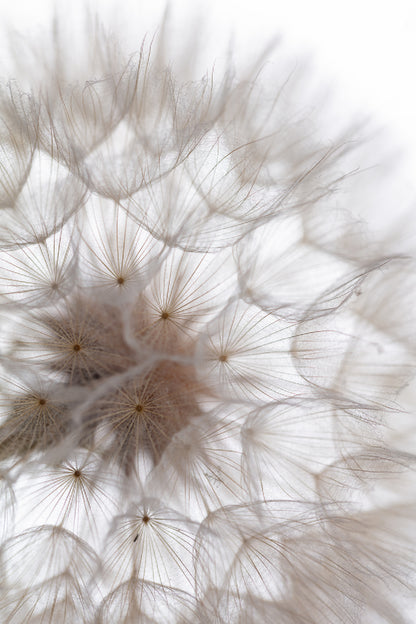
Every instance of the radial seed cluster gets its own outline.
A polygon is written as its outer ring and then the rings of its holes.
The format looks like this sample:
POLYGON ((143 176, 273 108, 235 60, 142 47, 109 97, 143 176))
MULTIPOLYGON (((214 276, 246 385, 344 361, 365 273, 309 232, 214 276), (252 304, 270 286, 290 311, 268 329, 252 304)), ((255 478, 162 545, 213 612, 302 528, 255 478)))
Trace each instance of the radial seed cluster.
POLYGON ((411 336, 413 267, 411 260, 389 254, 349 213, 344 187, 355 182, 344 159, 348 143, 342 135, 322 143, 285 74, 270 88, 254 65, 240 81, 231 74, 188 81, 156 40, 128 59, 98 30, 82 68, 59 56, 32 78, 31 88, 3 80, 0 92, 0 620, 6 624, 326 624, 405 624, 415 585, 414 456, 393 444, 398 394, 413 373, 415 344, 411 336))

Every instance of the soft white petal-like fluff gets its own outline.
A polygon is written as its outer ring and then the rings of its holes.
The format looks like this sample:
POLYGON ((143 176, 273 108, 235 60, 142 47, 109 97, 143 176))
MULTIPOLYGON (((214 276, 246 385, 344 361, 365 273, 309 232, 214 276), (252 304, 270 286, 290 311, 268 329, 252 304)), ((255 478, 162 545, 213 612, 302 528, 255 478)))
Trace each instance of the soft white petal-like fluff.
POLYGON ((0 620, 6 624, 298 624, 412 624, 408 608, 416 589, 414 425, 400 426, 405 420, 399 394, 415 371, 414 261, 398 253, 391 258, 386 250, 400 248, 400 242, 377 240, 350 213, 346 189, 356 181, 346 160, 355 133, 341 130, 332 142, 320 140, 318 125, 302 111, 301 88, 284 73, 265 84, 258 60, 240 79, 230 70, 192 79, 194 57, 176 61, 169 54, 166 29, 131 56, 94 24, 78 46, 67 47, 57 20, 53 48, 26 57, 21 47, 14 80, 0 87, 0 620))

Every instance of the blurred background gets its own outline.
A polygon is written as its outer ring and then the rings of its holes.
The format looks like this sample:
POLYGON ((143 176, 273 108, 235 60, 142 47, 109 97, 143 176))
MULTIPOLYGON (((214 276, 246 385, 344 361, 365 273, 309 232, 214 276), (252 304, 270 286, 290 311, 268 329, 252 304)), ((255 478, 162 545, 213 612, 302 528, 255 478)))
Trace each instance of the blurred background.
POLYGON ((3 32, 14 33, 12 38, 0 37, 0 80, 5 81, 13 77, 12 53, 19 57, 20 42, 33 36, 36 47, 52 29, 54 14, 74 33, 67 45, 77 47, 76 32, 84 27, 86 10, 116 33, 122 33, 122 42, 129 53, 139 50, 144 35, 150 40, 161 27, 165 15, 169 37, 165 56, 173 59, 176 47, 194 64, 192 77, 199 77, 214 66, 216 77, 232 64, 239 78, 244 77, 244 68, 261 60, 262 80, 278 87, 289 77, 297 76, 299 106, 306 118, 318 123, 318 136, 324 142, 330 142, 351 126, 354 130, 353 141, 367 145, 348 166, 350 171, 358 171, 365 190, 356 185, 355 195, 349 199, 350 209, 367 222, 378 238, 386 238, 386 233, 394 229, 394 251, 413 254, 416 244, 415 185, 416 157, 416 95, 414 66, 416 58, 416 0, 351 0, 344 2, 329 0, 143 0, 74 0, 70 3, 65 0, 0 0, 0 20, 3 32))
MULTIPOLYGON (((390 129, 392 141, 403 147, 406 154, 401 166, 402 174, 410 180, 414 174, 416 162, 416 101, 415 78, 416 43, 416 3, 412 0, 350 0, 346 2, 327 0, 173 0, 169 3, 171 24, 180 37, 193 35, 200 43, 208 65, 216 58, 218 63, 232 40, 233 56, 242 62, 252 59, 277 35, 286 54, 292 56, 292 63, 303 64, 306 58, 312 63, 316 83, 325 88, 331 88, 340 115, 359 112, 371 115, 375 124, 390 129), (199 15, 207 30, 203 34, 196 22, 199 15)), ((82 14, 81 8, 87 6, 114 26, 121 25, 132 39, 136 31, 140 38, 145 31, 153 34, 167 6, 166 0, 122 0, 116 3, 112 0, 67 1, 35 0, 0 0, 0 18, 3 28, 15 28, 21 33, 36 33, 49 23, 54 11, 76 22, 82 14)), ((6 41, 3 37, 0 46, 0 64, 4 65, 8 53, 6 41)))

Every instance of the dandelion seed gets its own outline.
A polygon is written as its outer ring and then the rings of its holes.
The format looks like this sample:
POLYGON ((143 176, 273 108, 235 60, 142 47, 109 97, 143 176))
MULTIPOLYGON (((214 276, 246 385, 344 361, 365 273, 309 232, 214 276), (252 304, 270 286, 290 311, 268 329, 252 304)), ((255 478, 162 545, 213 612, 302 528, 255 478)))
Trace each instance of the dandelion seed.
MULTIPOLYGON (((84 417, 84 430, 90 435, 92 431, 96 431, 94 448, 114 460, 129 473, 135 469, 140 453, 149 453, 156 464, 159 460, 162 454, 176 432, 182 429, 192 417, 198 416, 200 410, 195 398, 198 387, 196 382, 192 377, 193 370, 175 363, 161 363, 145 375, 139 375, 133 380, 122 386, 93 404, 84 417)), ((82 439, 86 433, 81 432, 82 439)))
POLYGON ((106 544, 107 551, 104 555, 104 569, 111 579, 126 582, 130 579, 140 578, 146 580, 150 577, 158 577, 152 581, 179 589, 192 590, 193 581, 192 562, 192 553, 197 525, 173 510, 166 508, 157 500, 151 499, 134 506, 130 512, 116 519, 106 544))
POLYGON ((43 308, 59 301, 73 289, 77 275, 76 244, 76 238, 73 226, 68 233, 68 238, 62 230, 53 234, 45 240, 37 240, 33 244, 21 245, 12 251, 3 251, 0 255, 0 282, 2 287, 3 303, 11 307, 17 304, 43 308))
POLYGON ((3 397, 0 405, 2 415, 0 425, 0 455, 4 461, 7 458, 17 461, 23 460, 35 451, 44 451, 56 444, 62 442, 71 429, 71 420, 68 406, 50 394, 51 388, 43 387, 28 387, 17 380, 8 379, 9 387, 9 395, 3 397))

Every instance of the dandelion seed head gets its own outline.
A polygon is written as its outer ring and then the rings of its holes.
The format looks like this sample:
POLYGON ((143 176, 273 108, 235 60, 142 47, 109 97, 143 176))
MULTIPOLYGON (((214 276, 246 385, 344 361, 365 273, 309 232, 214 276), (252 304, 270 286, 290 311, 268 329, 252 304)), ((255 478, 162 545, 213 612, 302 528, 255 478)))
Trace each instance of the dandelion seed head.
POLYGON ((414 265, 404 254, 388 255, 386 240, 375 241, 350 212, 348 189, 358 174, 349 160, 360 142, 355 128, 323 140, 312 114, 303 112, 301 75, 264 66, 263 56, 239 73, 230 67, 195 77, 196 52, 173 58, 167 24, 135 54, 128 54, 95 22, 72 59, 64 44, 63 23, 55 21, 53 54, 39 52, 37 75, 25 70, 18 80, 1 89, 0 160, 0 508, 0 577, 5 599, 0 606, 0 618, 6 622, 121 622, 218 623, 281 622, 285 624, 406 622, 398 597, 414 587, 415 567, 414 455, 400 446, 406 434, 395 421, 403 417, 398 396, 414 374, 414 265), (268 71, 276 71, 272 81, 263 80, 268 71))

